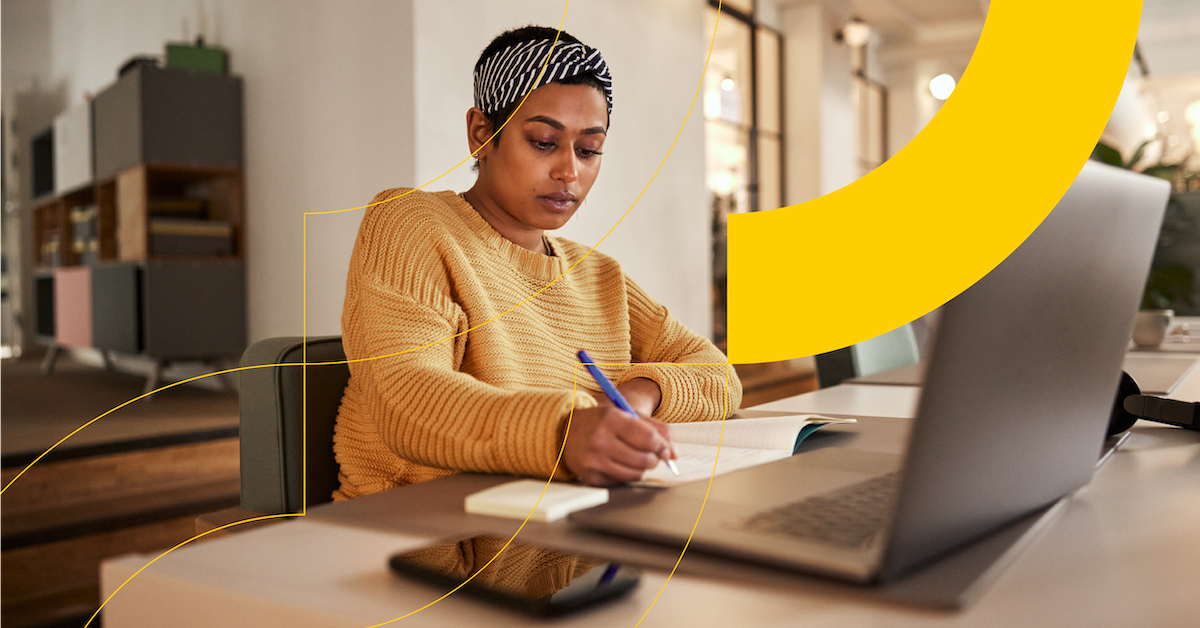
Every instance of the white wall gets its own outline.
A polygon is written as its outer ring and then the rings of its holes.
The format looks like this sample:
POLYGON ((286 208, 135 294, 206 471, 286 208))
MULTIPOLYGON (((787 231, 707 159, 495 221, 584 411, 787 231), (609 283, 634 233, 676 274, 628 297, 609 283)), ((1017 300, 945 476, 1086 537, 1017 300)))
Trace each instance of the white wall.
MULTIPOLYGON (((633 203, 653 176, 681 125, 701 77, 709 34, 703 31, 704 3, 694 0, 613 0, 604 2, 576 2, 569 5, 564 30, 602 51, 613 75, 614 105, 601 173, 586 202, 571 223, 555 234, 589 245, 597 243, 633 203)), ((709 207, 705 190, 703 112, 698 101, 677 145, 653 184, 617 229, 598 248, 619 260, 625 270, 682 322, 704 336, 711 332, 709 207)), ((464 116, 472 104, 472 71, 479 54, 494 36, 507 29, 532 24, 555 27, 563 20, 562 0, 519 0, 481 3, 473 0, 414 0, 414 19, 417 128, 415 146, 417 182, 426 183, 468 155, 464 116)), ((427 188, 466 190, 475 179, 467 164, 427 188)))
MULTIPOLYGON (((48 0, 48 15, 39 20, 17 18, 42 13, 38 0, 4 0, 5 97, 30 85, 61 85, 67 107, 111 84, 122 61, 135 54, 161 54, 165 41, 191 39, 202 29, 209 43, 229 49, 232 71, 245 79, 247 209, 246 228, 250 339, 302 333, 302 213, 359 207, 385 187, 421 185, 467 156, 464 117, 471 104, 471 73, 478 54, 503 29, 533 23, 557 26, 562 16, 562 0, 526 0, 500 3, 475 0, 106 0, 48 0), (10 47, 20 67, 9 81, 10 47)), ((707 39, 703 29, 703 3, 692 0, 572 2, 565 29, 603 51, 614 73, 614 112, 601 177, 579 216, 558 234, 589 244, 596 243, 634 201, 669 148, 701 76, 707 39)), ((704 180, 702 111, 697 107, 670 160, 621 226, 600 246, 683 322, 704 335, 711 333, 709 222, 704 180)), ((308 218, 308 334, 339 334, 346 267, 362 211, 308 218)), ((474 177, 466 166, 428 189, 467 189, 474 177)))
POLYGON ((849 8, 843 5, 825 6, 819 3, 780 6, 781 28, 785 38, 785 84, 787 161, 786 166, 786 204, 801 203, 836 190, 858 179, 857 153, 857 130, 853 97, 849 46, 835 42, 833 35, 849 18, 849 8))

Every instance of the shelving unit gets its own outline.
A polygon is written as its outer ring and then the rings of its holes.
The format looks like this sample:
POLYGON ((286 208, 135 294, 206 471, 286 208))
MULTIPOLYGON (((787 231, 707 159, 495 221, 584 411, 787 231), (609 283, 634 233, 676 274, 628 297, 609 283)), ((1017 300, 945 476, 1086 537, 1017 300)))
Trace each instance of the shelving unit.
POLYGON ((43 366, 50 373, 59 347, 89 347, 112 352, 150 357, 155 365, 146 385, 148 391, 157 387, 163 370, 170 361, 215 360, 239 355, 245 346, 245 308, 243 255, 244 181, 241 165, 241 79, 233 77, 143 67, 129 72, 92 101, 92 143, 96 178, 92 183, 36 201, 33 211, 38 262, 35 274, 38 338, 51 346, 43 366))

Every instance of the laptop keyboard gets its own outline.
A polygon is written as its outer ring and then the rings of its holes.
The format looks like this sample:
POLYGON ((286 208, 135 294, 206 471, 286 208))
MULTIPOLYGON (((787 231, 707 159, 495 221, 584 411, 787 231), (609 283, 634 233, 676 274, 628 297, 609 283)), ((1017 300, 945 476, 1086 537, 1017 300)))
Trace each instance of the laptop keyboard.
POLYGON ((889 473, 822 495, 808 498, 759 513, 742 522, 741 529, 764 533, 781 534, 842 548, 857 548, 864 549, 877 542, 892 504, 892 496, 897 486, 897 473, 889 473))

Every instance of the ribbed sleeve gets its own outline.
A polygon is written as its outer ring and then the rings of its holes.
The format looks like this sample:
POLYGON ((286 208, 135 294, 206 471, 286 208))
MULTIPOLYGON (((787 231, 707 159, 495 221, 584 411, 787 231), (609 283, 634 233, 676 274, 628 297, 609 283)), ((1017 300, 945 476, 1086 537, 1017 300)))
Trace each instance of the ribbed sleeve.
MULTIPOLYGON (((463 199, 451 193, 435 194, 389 190, 378 195, 364 217, 350 262, 342 334, 352 373, 339 411, 334 442, 341 484, 334 499, 345 499, 460 471, 549 475, 558 456, 560 431, 572 409, 595 407, 599 389, 577 366, 576 351, 586 348, 597 361, 617 364, 648 361, 725 363, 725 357, 708 341, 688 331, 623 274, 614 260, 596 252, 584 258, 587 248, 563 239, 548 238, 555 256, 541 255, 518 247, 493 230, 463 199), (559 277, 579 259, 580 263, 564 277, 559 277)), ((724 367, 606 366, 605 371, 617 382, 649 376, 663 387, 663 400, 658 413, 665 421, 720 419, 726 390, 724 367)), ((730 405, 735 410, 740 399, 740 386, 733 375, 730 405)))
POLYGON ((662 390, 662 400, 654 416, 662 421, 677 422, 715 420, 731 416, 739 407, 742 394, 741 384, 732 366, 727 364, 727 357, 708 340, 693 333, 671 316, 666 308, 649 297, 633 280, 626 277, 633 361, 637 363, 621 374, 618 384, 640 376, 654 380, 662 390))

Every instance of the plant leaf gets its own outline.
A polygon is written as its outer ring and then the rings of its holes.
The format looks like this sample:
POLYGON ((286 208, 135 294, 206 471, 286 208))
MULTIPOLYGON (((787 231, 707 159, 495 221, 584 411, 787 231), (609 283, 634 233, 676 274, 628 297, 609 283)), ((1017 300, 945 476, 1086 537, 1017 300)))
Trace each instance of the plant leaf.
POLYGON ((1180 168, 1181 164, 1158 164, 1145 168, 1141 173, 1160 178, 1168 181, 1173 182, 1175 174, 1180 168))
POLYGON ((1110 165, 1118 167, 1125 167, 1120 154, 1116 149, 1103 142, 1098 142, 1089 159, 1095 160, 1110 165))
POLYGON ((1137 147, 1129 161, 1124 167, 1127 169, 1132 169, 1141 160, 1144 155, 1145 149, 1149 144, 1156 140, 1147 140, 1137 147))

